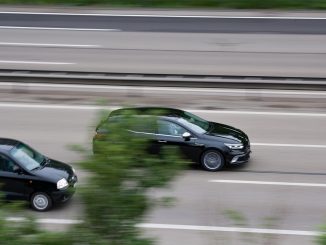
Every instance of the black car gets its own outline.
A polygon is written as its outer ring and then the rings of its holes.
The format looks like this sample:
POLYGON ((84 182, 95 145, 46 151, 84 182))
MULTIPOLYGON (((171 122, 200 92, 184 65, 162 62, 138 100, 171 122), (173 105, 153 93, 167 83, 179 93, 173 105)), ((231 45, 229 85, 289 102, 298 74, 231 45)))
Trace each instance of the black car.
POLYGON ((251 151, 249 138, 244 132, 231 126, 214 122, 210 122, 188 112, 179 109, 165 108, 142 107, 140 108, 125 108, 112 111, 106 121, 101 123, 96 129, 96 133, 93 139, 93 150, 95 154, 97 150, 97 145, 100 140, 103 140, 108 133, 105 129, 104 125, 111 122, 115 122, 120 118, 127 113, 131 113, 137 117, 142 117, 141 122, 142 125, 136 125, 128 129, 129 132, 138 136, 143 136, 150 139, 152 146, 151 148, 157 149, 164 145, 171 145, 178 146, 183 154, 189 159, 196 163, 200 163, 207 171, 217 171, 222 169, 226 164, 230 164, 234 165, 247 162, 249 160, 251 151), (155 117, 155 127, 149 127, 146 116, 155 117))
POLYGON ((71 198, 75 191, 75 184, 77 181, 77 177, 73 168, 66 164, 48 158, 39 153, 27 145, 19 141, 12 139, 0 138, 0 189, 6 199, 11 200, 25 200, 30 201, 32 208, 38 211, 45 211, 51 208, 53 204, 65 202, 71 198))

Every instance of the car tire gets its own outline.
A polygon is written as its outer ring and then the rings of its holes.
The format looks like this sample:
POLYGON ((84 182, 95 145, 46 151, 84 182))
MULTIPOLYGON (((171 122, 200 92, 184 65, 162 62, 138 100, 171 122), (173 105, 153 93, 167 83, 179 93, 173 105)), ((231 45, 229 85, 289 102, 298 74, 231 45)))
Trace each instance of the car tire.
POLYGON ((224 157, 219 151, 215 150, 208 150, 204 152, 201 157, 201 164, 204 169, 208 171, 217 171, 221 170, 224 166, 225 165, 225 161, 224 157))
POLYGON ((31 205, 33 209, 37 211, 42 212, 49 210, 52 206, 52 199, 46 193, 42 192, 36 192, 38 193, 34 193, 31 197, 31 205))

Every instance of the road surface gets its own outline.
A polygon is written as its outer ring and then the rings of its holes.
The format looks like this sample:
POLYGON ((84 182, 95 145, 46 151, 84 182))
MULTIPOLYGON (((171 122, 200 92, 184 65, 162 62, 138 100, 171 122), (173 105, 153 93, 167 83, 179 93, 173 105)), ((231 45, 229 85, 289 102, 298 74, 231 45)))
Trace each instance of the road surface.
MULTIPOLYGON (((158 236, 161 245, 178 243, 195 244, 268 244, 313 244, 315 231, 326 219, 325 197, 326 179, 325 155, 326 145, 326 114, 316 114, 310 113, 292 114, 287 111, 269 113, 233 112, 196 110, 195 113, 207 119, 233 125, 246 131, 251 139, 253 154, 250 163, 242 167, 229 169, 216 173, 209 173, 197 168, 191 167, 175 180, 170 189, 155 191, 151 194, 158 197, 168 195, 176 198, 173 206, 168 208, 158 208, 148 215, 145 221, 149 227, 144 228, 147 235, 158 236), (232 211, 238 213, 245 218, 240 222, 231 218, 232 211), (250 233, 243 233, 239 227, 248 228, 250 233), (220 230, 225 227, 235 229, 231 232, 220 230), (271 230, 276 234, 267 234, 263 229, 271 230), (155 224, 159 224, 161 228, 154 228, 155 224)), ((0 125, 1 136, 17 138, 26 142, 53 158, 73 164, 79 173, 81 185, 85 183, 85 176, 76 163, 81 157, 66 147, 71 144, 82 144, 89 146, 97 111, 92 107, 43 105, 39 107, 34 104, 17 105, 0 103, 0 112, 3 116, 0 125)), ((82 220, 82 204, 77 194, 70 204, 45 213, 34 213, 39 219, 70 220, 82 220)), ((61 224, 53 224, 53 220, 47 220, 45 226, 54 229, 63 229, 61 224)))
POLYGON ((191 12, 179 15, 157 14, 148 15, 144 14, 132 15, 133 10, 122 14, 113 12, 108 15, 95 15, 84 13, 80 15, 64 13, 55 14, 47 13, 40 14, 15 12, 17 13, 0 12, 0 69, 11 69, 105 72, 173 74, 267 76, 326 77, 325 23, 326 19, 324 15, 312 16, 293 16, 289 14, 284 16, 272 15, 244 16, 237 13, 220 16, 214 12, 196 14, 191 12))

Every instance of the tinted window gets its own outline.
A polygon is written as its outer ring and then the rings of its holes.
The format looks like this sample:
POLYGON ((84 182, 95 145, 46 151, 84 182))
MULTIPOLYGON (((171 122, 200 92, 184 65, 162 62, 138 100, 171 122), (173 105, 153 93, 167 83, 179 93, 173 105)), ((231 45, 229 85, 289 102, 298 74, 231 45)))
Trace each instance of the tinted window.
POLYGON ((15 172, 16 169, 17 171, 18 166, 12 161, 6 157, 2 156, 1 154, 0 157, 0 171, 11 172, 15 172))
POLYGON ((156 120, 158 120, 154 117, 148 116, 137 116, 133 118, 131 122, 130 129, 137 132, 151 133, 155 133, 157 125, 156 120))
POLYGON ((182 118, 189 122, 189 123, 193 124, 202 129, 201 131, 207 131, 210 125, 209 126, 209 122, 191 113, 185 111, 182 116, 182 118))
POLYGON ((168 121, 159 120, 158 123, 158 132, 159 134, 175 136, 182 136, 183 133, 188 131, 186 129, 175 123, 168 121))
POLYGON ((187 120, 183 119, 185 118, 180 118, 179 117, 178 122, 181 124, 187 127, 194 132, 198 134, 203 134, 207 131, 205 130, 201 127, 196 124, 192 123, 187 120))
POLYGON ((108 124, 103 123, 99 128, 98 126, 97 132, 102 133, 107 133, 107 132, 109 128, 108 126, 112 126, 116 125, 116 126, 125 128, 125 129, 137 132, 150 133, 155 133, 157 127, 156 118, 152 116, 142 116, 136 115, 138 116, 117 116, 109 117, 107 121, 108 124))

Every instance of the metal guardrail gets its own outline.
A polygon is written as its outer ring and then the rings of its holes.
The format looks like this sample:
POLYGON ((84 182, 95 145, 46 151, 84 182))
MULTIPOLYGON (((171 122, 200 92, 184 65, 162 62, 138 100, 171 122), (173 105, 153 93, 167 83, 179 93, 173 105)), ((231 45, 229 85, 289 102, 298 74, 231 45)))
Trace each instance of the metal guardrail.
POLYGON ((326 90, 326 78, 318 77, 290 77, 268 76, 243 76, 221 75, 192 75, 170 74, 150 74, 128 73, 112 73, 61 71, 29 70, 18 70, 0 69, 0 82, 23 82, 46 83, 46 82, 61 83, 112 85, 137 86, 149 86, 190 87, 201 87, 224 88, 265 89, 269 88, 276 89, 291 89, 326 90))

